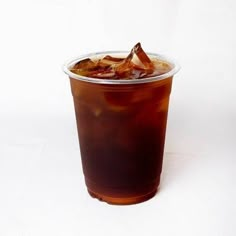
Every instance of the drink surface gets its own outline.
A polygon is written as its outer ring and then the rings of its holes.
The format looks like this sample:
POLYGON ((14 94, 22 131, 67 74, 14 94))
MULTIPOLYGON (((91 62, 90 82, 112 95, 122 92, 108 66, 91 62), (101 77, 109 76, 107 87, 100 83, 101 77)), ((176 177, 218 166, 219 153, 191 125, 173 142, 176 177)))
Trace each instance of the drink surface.
POLYGON ((76 63, 70 70, 72 72, 76 74, 88 77, 95 78, 118 80, 121 79, 142 79, 160 75, 168 72, 171 70, 171 66, 166 62, 162 60, 155 58, 149 58, 147 54, 143 50, 140 43, 139 43, 134 46, 130 52, 127 57, 116 57, 107 55, 102 58, 96 59, 98 58, 92 58, 94 59, 88 58, 84 59, 76 63))

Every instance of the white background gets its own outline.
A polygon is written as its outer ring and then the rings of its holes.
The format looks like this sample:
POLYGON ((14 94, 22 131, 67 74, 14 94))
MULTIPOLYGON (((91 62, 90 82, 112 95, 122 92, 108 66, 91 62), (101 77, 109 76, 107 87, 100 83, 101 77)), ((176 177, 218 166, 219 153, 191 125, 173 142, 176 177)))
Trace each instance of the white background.
POLYGON ((131 235, 232 236, 236 235, 235 221, 236 217, 235 191, 236 167, 236 79, 234 67, 236 60, 236 47, 235 20, 236 4, 234 0, 155 0, 135 1, 121 0, 117 1, 107 0, 0 0, 0 63, 1 67, 0 102, 0 236, 30 236, 119 235, 131 235), (160 191, 153 199, 141 204, 129 206, 112 206, 90 198, 86 191, 82 174, 72 98, 67 77, 60 69, 65 60, 85 53, 106 50, 129 50, 138 41, 142 42, 143 48, 148 51, 166 54, 177 59, 182 68, 175 78, 171 98, 166 142, 164 166, 160 191))

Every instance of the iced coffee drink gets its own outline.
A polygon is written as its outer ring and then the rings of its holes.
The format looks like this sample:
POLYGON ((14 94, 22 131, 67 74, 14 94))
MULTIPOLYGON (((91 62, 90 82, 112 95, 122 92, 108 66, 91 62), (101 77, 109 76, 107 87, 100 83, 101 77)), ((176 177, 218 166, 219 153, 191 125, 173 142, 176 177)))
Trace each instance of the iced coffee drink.
POLYGON ((71 87, 74 103, 82 162, 86 185, 91 196, 112 204, 132 204, 144 201, 154 196, 159 186, 162 167, 169 98, 171 92, 172 78, 178 69, 174 63, 155 54, 145 54, 139 42, 129 53, 117 52, 91 54, 68 63, 65 69, 70 78, 71 87))

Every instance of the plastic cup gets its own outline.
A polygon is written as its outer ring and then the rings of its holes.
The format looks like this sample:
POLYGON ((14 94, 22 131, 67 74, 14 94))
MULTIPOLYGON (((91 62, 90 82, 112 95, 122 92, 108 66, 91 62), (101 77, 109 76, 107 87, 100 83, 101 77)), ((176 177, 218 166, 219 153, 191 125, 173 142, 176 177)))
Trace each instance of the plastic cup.
POLYGON ((172 85, 172 81, 174 74, 178 72, 179 66, 172 60, 158 54, 148 53, 151 58, 155 57, 163 60, 170 64, 172 69, 167 73, 157 76, 144 79, 126 80, 113 80, 89 78, 72 73, 70 69, 75 63, 86 58, 99 58, 106 55, 111 55, 116 56, 129 54, 126 52, 109 52, 111 51, 85 55, 75 59, 65 64, 64 69, 65 73, 69 75, 75 110, 79 140, 83 170, 85 181, 88 191, 91 196, 111 204, 135 204, 149 199, 155 195, 159 186, 162 167, 169 99, 172 85))

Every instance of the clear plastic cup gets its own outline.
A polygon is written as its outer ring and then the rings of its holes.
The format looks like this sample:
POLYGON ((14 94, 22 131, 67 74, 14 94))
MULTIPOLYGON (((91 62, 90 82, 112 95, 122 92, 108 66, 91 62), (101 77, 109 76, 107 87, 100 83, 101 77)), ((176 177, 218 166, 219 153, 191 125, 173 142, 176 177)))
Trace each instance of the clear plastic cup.
POLYGON ((152 53, 148 53, 150 58, 157 58, 166 61, 172 68, 169 72, 158 76, 143 79, 125 80, 112 80, 91 78, 74 74, 70 70, 75 63, 86 58, 100 58, 105 55, 120 56, 128 55, 128 52, 104 52, 84 55, 65 64, 64 69, 65 73, 69 75, 75 110, 81 155, 82 161, 83 171, 87 188, 91 196, 112 204, 132 204, 142 202, 154 196, 159 186, 162 167, 169 99, 172 85, 172 81, 174 74, 178 72, 179 66, 172 60, 160 55, 152 53))

